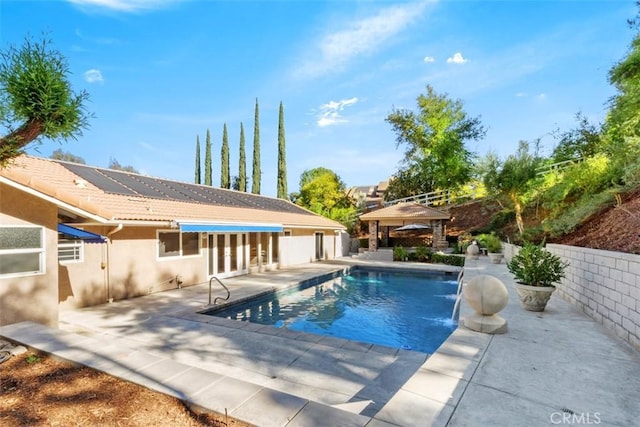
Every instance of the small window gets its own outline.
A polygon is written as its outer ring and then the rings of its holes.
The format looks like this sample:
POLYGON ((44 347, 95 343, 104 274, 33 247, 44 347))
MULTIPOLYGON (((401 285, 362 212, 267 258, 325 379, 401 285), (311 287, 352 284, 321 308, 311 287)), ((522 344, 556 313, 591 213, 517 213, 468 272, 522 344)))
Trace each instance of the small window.
POLYGON ((44 272, 44 258, 45 250, 44 248, 43 227, 36 227, 5 226, 0 228, 0 277, 5 276, 13 276, 35 274, 39 274, 44 272))
POLYGON ((174 257, 180 255, 180 232, 159 232, 158 236, 159 242, 159 248, 158 257, 174 257))
POLYGON ((198 255, 200 251, 199 233, 181 233, 177 231, 168 231, 166 232, 158 232, 158 257, 163 258, 168 257, 189 256, 198 255))
POLYGON ((59 262, 83 262, 83 242, 80 240, 72 240, 60 239, 58 243, 58 258, 59 262))
POLYGON ((182 256, 199 255, 199 233, 190 232, 192 233, 182 233, 182 256))

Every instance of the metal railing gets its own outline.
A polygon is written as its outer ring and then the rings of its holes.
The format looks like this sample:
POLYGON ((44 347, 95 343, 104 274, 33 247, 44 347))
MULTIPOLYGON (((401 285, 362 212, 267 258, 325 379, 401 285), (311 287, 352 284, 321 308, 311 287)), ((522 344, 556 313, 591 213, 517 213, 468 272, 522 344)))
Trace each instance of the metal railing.
POLYGON ((456 191, 448 190, 438 190, 430 192, 384 202, 385 207, 391 206, 400 203, 418 203, 426 205, 424 206, 443 205, 447 205, 458 199, 469 198, 474 199, 478 198, 475 187, 473 187, 467 190, 456 191))
POLYGON ((543 166, 536 169, 536 175, 545 175, 554 171, 560 171, 565 169, 577 163, 583 162, 584 158, 579 158, 575 159, 571 159, 543 166))
POLYGON ((225 301, 227 301, 230 297, 230 292, 228 288, 215 276, 212 276, 210 280, 209 281, 209 288, 208 305, 212 305, 212 283, 214 279, 225 289, 227 293, 226 297, 217 297, 213 300, 213 304, 215 305, 219 299, 225 301))

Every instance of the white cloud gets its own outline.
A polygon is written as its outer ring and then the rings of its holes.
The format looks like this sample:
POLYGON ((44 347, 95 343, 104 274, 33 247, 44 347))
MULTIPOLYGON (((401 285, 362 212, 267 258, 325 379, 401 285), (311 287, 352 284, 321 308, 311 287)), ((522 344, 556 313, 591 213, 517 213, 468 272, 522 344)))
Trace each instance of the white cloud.
POLYGON ((341 123, 345 123, 348 121, 342 117, 340 113, 346 107, 356 104, 358 100, 357 96, 352 98, 336 101, 330 101, 329 103, 321 105, 319 109, 318 119, 316 123, 319 127, 324 127, 341 123))
POLYGON ((325 35, 310 51, 316 52, 320 51, 320 55, 306 61, 296 70, 296 74, 301 77, 314 78, 343 67, 353 58, 373 52, 394 36, 401 32, 423 13, 427 4, 424 0, 380 9, 376 14, 363 18, 349 21, 344 28, 325 35))
POLYGON ((528 94, 525 92, 519 92, 514 95, 517 97, 528 97, 528 94))
POLYGON ((122 12, 134 12, 146 10, 152 10, 164 7, 173 3, 176 3, 182 0, 66 0, 81 7, 88 7, 100 9, 109 9, 122 12))
POLYGON ((453 56, 448 58, 447 60, 447 64, 448 63, 462 64, 467 62, 467 59, 464 58, 460 52, 456 52, 453 56))
POLYGON ((544 93, 541 93, 535 96, 536 100, 541 101, 545 101, 547 97, 548 96, 544 93))
POLYGON ((431 63, 435 62, 435 58, 431 56, 425 56, 423 60, 426 63, 431 63))
POLYGON ((84 75, 85 80, 89 83, 104 83, 104 79, 102 74, 100 70, 96 69, 90 69, 85 72, 84 75))

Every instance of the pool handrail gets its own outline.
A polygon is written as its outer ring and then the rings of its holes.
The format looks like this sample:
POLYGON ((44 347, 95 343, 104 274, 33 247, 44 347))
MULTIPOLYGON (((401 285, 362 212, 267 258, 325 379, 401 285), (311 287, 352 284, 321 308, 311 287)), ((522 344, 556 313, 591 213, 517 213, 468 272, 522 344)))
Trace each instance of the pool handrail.
POLYGON ((220 279, 215 276, 212 276, 209 281, 209 286, 208 305, 212 305, 212 283, 214 279, 225 289, 227 293, 226 297, 216 297, 213 301, 213 305, 217 304, 218 299, 225 301, 227 301, 230 297, 230 291, 220 280, 220 279))

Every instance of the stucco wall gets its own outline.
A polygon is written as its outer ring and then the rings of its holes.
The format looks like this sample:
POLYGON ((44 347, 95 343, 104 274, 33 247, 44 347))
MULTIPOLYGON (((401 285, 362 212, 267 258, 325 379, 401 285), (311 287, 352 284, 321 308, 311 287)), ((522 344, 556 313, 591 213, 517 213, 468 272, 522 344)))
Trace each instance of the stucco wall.
MULTIPOLYGON (((566 271, 566 276, 557 287, 556 294, 569 302, 597 322, 612 330, 617 335, 640 350, 640 255, 629 254, 563 245, 547 244, 547 249, 570 264, 566 271)), ((515 245, 504 244, 506 258, 510 259, 519 249, 515 245)))
MULTIPOLYGON (((284 237, 280 236, 280 267, 292 266, 316 261, 315 256, 315 230, 294 230, 292 236, 284 237)), ((330 230, 324 232, 324 237, 323 241, 324 249, 324 259, 328 260, 343 256, 343 250, 348 250, 348 244, 342 244, 343 238, 344 237, 330 230)))
POLYGON ((35 197, 0 183, 0 225, 35 225, 44 227, 45 251, 45 273, 11 278, 0 278, 0 325, 4 325, 29 320, 56 327, 58 322, 58 294, 57 283, 58 279, 57 258, 57 208, 35 197))

